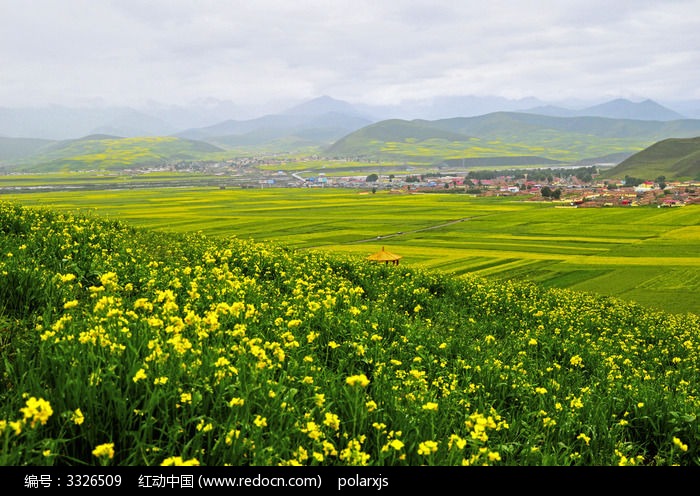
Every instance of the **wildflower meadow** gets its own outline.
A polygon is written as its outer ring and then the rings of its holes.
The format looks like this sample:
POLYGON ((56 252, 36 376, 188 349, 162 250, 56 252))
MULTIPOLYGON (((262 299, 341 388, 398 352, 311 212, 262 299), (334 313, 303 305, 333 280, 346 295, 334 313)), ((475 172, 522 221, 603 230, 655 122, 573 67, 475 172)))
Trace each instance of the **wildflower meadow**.
POLYGON ((454 277, 418 268, 371 263, 360 257, 303 250, 231 237, 209 238, 199 233, 166 233, 130 226, 121 222, 0 201, 0 466, 160 466, 167 465, 234 466, 454 466, 473 465, 534 466, 698 465, 700 458, 700 369, 700 317, 694 313, 670 314, 606 296, 507 281, 489 282, 476 276, 454 277))

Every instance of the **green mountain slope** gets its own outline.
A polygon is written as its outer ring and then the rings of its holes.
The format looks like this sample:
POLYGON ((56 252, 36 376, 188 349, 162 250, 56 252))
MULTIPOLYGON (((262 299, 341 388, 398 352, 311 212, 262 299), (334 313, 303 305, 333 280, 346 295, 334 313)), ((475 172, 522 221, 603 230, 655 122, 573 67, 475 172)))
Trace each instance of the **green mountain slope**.
POLYGON ((662 140, 635 154, 626 159, 616 166, 605 173, 605 177, 622 177, 628 175, 632 177, 649 178, 664 176, 668 179, 700 179, 700 137, 692 138, 674 138, 662 140))
POLYGON ((542 157, 549 160, 573 163, 596 157, 633 155, 662 138, 686 138, 700 135, 700 120, 686 119, 671 121, 649 121, 595 117, 557 117, 515 112, 496 112, 476 117, 454 118, 431 121, 420 120, 408 121, 393 119, 367 126, 341 139, 326 150, 328 154, 338 156, 365 156, 383 158, 409 157, 418 160, 447 160, 492 157, 542 157))
POLYGON ((431 139, 448 141, 469 141, 469 136, 450 130, 446 130, 432 125, 431 121, 419 120, 408 121, 400 119, 389 119, 363 127, 339 140, 327 149, 328 155, 354 155, 381 154, 384 143, 399 142, 408 142, 423 141, 431 139))
POLYGON ((512 135, 522 135, 547 129, 564 133, 572 133, 582 135, 590 135, 606 138, 637 138, 656 141, 670 137, 689 137, 697 135, 700 130, 700 120, 692 119, 683 119, 672 121, 655 121, 583 116, 584 117, 556 117, 534 114, 514 112, 497 112, 477 117, 444 119, 432 122, 433 126, 459 133, 482 137, 502 137, 512 135))
POLYGON ((5 168, 19 171, 46 172, 65 170, 116 170, 133 167, 162 165, 171 161, 205 159, 223 151, 223 149, 205 142, 173 137, 148 137, 128 138, 106 135, 92 135, 74 140, 39 142, 36 149, 19 158, 2 161, 5 168))

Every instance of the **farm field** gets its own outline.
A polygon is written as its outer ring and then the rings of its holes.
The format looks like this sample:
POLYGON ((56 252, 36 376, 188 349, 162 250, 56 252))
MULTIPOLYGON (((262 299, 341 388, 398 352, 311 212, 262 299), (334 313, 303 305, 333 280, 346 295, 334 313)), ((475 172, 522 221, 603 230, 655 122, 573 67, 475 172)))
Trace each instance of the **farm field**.
POLYGON ((332 189, 291 189, 273 188, 254 190, 191 187, 89 192, 43 192, 2 195, 4 200, 16 200, 27 206, 41 206, 123 220, 138 226, 173 232, 198 232, 215 237, 233 236, 258 241, 275 241, 295 250, 317 250, 342 253, 362 258, 383 248, 402 256, 401 264, 460 276, 471 273, 494 280, 532 281, 544 287, 565 288, 617 297, 671 313, 700 313, 700 217, 697 206, 674 208, 559 209, 540 202, 515 201, 509 197, 477 198, 455 194, 413 194, 332 189))

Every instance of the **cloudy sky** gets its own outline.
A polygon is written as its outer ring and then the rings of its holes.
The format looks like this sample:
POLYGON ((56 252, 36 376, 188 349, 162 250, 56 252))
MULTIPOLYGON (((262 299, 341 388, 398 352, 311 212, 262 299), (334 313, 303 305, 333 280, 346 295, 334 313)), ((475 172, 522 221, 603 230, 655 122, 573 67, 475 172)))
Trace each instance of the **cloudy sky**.
POLYGON ((650 98, 660 102, 700 99, 700 0, 280 0, 0 0, 0 106, 13 107, 51 103, 73 105, 79 104, 140 105, 150 101, 172 104, 214 99, 250 104, 278 101, 298 101, 326 95, 353 103, 392 104, 447 95, 499 96, 514 99, 532 96, 551 102, 573 99, 597 101, 620 97, 635 99, 650 98))

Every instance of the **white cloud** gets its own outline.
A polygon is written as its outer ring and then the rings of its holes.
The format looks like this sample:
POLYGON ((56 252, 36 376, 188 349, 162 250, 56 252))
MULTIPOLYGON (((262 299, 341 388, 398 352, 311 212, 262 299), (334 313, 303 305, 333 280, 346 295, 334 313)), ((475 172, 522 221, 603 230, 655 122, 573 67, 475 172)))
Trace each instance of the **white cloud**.
POLYGON ((91 1, 83 0, 0 0, 3 15, 0 19, 0 106, 15 106, 33 103, 73 103, 96 99, 115 104, 137 104, 148 100, 175 103, 210 97, 242 103, 311 98, 325 94, 359 103, 389 103, 435 96, 472 94, 520 97, 596 99, 611 95, 639 95, 660 100, 700 98, 700 0, 607 2, 598 0, 489 1, 403 0, 382 3, 363 0, 234 1, 136 0, 91 1))

